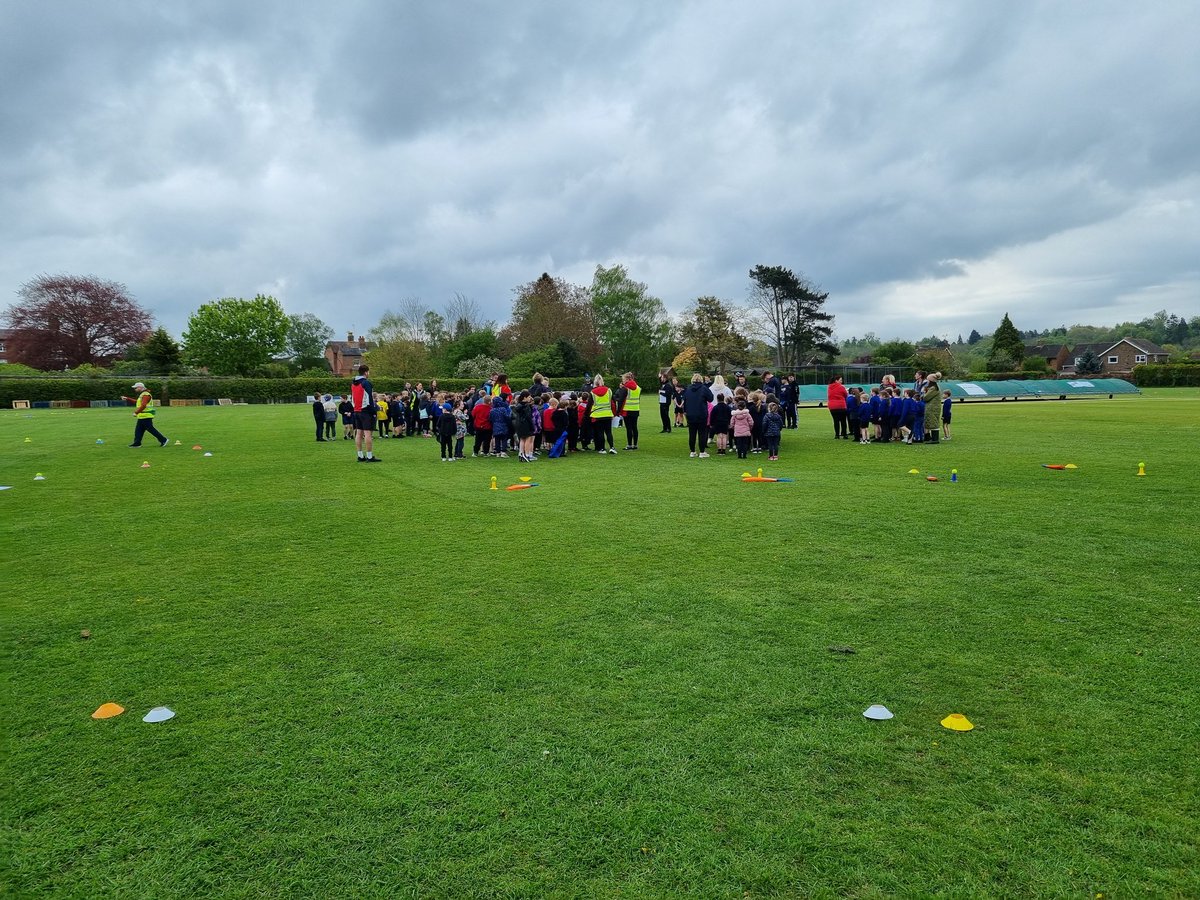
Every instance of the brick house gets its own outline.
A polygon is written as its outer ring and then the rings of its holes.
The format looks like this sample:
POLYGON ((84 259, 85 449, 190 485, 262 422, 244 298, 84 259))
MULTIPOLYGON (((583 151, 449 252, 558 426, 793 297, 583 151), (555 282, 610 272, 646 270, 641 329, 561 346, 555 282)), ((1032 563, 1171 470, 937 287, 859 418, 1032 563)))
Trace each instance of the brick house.
POLYGON ((1147 363, 1165 363, 1168 359, 1168 352, 1150 341, 1138 338, 1126 337, 1098 353, 1102 367, 1102 375, 1109 377, 1126 377, 1130 375, 1134 366, 1147 363))
POLYGON ((354 333, 348 333, 346 341, 331 341, 326 344, 324 355, 330 366, 332 374, 341 377, 349 377, 357 374, 357 368, 363 361, 363 357, 366 352, 376 347, 375 342, 367 341, 361 334, 355 339, 354 333))
POLYGON ((1049 368, 1055 372, 1060 372, 1065 364, 1073 361, 1073 356, 1066 344, 1047 344, 1025 347, 1025 359, 1031 359, 1036 358, 1045 360, 1049 368))
POLYGON ((1103 352, 1111 345, 1107 343, 1085 343, 1075 345, 1070 352, 1066 361, 1059 370, 1062 375, 1075 375, 1077 367, 1085 354, 1089 349, 1103 363, 1103 352))

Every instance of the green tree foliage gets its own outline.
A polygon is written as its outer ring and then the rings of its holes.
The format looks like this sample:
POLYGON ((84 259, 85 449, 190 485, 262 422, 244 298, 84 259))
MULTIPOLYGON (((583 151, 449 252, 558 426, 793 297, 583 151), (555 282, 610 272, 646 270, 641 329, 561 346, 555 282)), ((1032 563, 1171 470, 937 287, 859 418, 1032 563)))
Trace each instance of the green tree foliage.
POLYGON ((323 357, 326 344, 333 336, 334 332, 322 319, 310 313, 291 315, 287 316, 287 350, 294 359, 305 361, 315 360, 323 357))
POLYGON ((364 360, 371 368, 373 374, 384 376, 409 377, 425 377, 430 373, 431 357, 428 348, 422 342, 406 338, 393 338, 388 340, 379 341, 375 347, 364 354, 364 360))
POLYGON ((571 342, 590 364, 600 358, 601 349, 588 289, 544 273, 533 282, 513 288, 515 296, 511 320, 498 334, 502 357, 507 357, 553 344, 561 337, 571 342))
POLYGON ((1102 369, 1102 363, 1099 357, 1090 347, 1081 356, 1076 366, 1076 373, 1079 375, 1096 375, 1101 373, 1102 369))
POLYGON ((624 372, 649 372, 654 370, 669 338, 670 328, 665 308, 661 300, 650 295, 646 284, 632 280, 622 265, 607 267, 597 265, 591 288, 591 301, 596 328, 604 349, 603 368, 618 375, 624 372))
POLYGON ((748 352, 748 341, 735 327, 733 309, 714 296, 705 296, 697 299, 685 312, 680 328, 680 333, 683 340, 694 348, 699 358, 699 369, 705 370, 712 365, 718 366, 723 372, 728 365, 743 365, 748 352))
POLYGON ((185 358, 194 365, 206 367, 213 375, 245 375, 268 363, 273 356, 283 352, 287 344, 288 320, 280 304, 272 297, 257 294, 255 299, 225 298, 203 305, 189 317, 187 328, 183 335, 185 358))
POLYGON ((968 344, 973 346, 982 339, 982 335, 976 330, 972 328, 967 341, 968 344))
POLYGON ((916 350, 912 343, 896 339, 882 343, 871 352, 873 361, 887 360, 886 364, 901 366, 912 366, 916 350))
POLYGON ((503 371, 507 373, 510 379, 529 379, 536 371, 550 378, 564 376, 564 361, 556 343, 515 355, 508 360, 503 371))
MULTIPOLYGON (((468 332, 447 344, 443 351, 443 360, 447 371, 457 374, 460 363, 480 357, 496 357, 498 353, 498 342, 496 333, 491 328, 468 332)), ((490 371, 500 371, 498 368, 490 371)))
POLYGON ((797 276, 787 267, 756 265, 749 273, 751 280, 750 303, 755 315, 753 321, 756 332, 773 348, 776 367, 789 367, 801 364, 813 355, 831 357, 838 352, 831 339, 833 316, 823 310, 829 293, 820 291, 805 278, 797 276))
POLYGON ((178 343, 160 326, 136 350, 136 355, 129 356, 145 364, 144 371, 150 374, 174 374, 182 368, 182 352, 178 343))
POLYGON ((1024 356, 1024 341, 1006 312, 992 337, 992 347, 988 358, 990 371, 1011 371, 1020 365, 1024 356), (1001 357, 1005 357, 1010 364, 1000 367, 1001 357))

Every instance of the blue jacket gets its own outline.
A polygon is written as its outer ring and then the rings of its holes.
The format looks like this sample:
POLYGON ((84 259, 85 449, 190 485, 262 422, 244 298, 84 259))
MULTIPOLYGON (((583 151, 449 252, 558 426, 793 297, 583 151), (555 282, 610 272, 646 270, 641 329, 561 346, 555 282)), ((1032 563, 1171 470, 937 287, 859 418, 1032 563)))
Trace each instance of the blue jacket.
POLYGON ((865 426, 869 423, 874 412, 872 409, 872 405, 868 402, 863 402, 859 407, 857 411, 857 417, 860 424, 865 426))
POLYGON ((897 419, 902 417, 903 407, 903 398, 894 395, 890 400, 888 412, 890 418, 897 419))
POLYGON ((878 421, 881 413, 883 402, 883 398, 877 394, 873 394, 869 400, 870 415, 872 419, 878 421))
POLYGON ((507 436, 509 433, 509 427, 510 417, 508 405, 499 398, 494 398, 492 408, 489 414, 489 421, 491 425, 494 436, 507 436))
POLYGON ((763 418, 762 427, 764 437, 776 437, 780 436, 783 428, 783 418, 779 414, 768 411, 763 418))
POLYGON ((713 402, 714 396, 710 388, 701 382, 689 384, 683 393, 684 397, 684 410, 687 419, 699 422, 707 422, 709 413, 708 404, 713 402))
POLYGON ((902 418, 907 421, 912 419, 917 415, 918 411, 917 403, 913 398, 907 397, 902 400, 902 408, 901 412, 902 418))
POLYGON ((856 394, 852 393, 848 393, 846 400, 846 407, 848 418, 855 418, 859 401, 856 394))
POLYGON ((943 420, 947 420, 951 418, 952 398, 944 398, 942 404, 942 414, 943 420))

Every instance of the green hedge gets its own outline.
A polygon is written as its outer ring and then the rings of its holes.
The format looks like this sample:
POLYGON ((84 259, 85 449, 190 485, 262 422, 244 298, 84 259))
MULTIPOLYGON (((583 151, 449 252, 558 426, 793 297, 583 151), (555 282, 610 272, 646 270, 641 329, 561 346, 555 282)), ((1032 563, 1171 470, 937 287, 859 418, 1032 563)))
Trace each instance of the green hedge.
MULTIPOLYGON (((229 398, 250 403, 301 402, 309 395, 320 393, 349 394, 351 379, 338 377, 244 378, 145 376, 140 379, 147 385, 157 400, 229 398)), ((60 400, 118 400, 133 393, 131 385, 138 378, 125 376, 66 377, 62 376, 6 376, 0 373, 0 408, 10 408, 13 400, 47 401, 60 400)), ((419 380, 391 377, 377 377, 370 380, 377 391, 391 393, 402 390, 406 381, 416 384, 419 380)), ((460 392, 481 383, 469 379, 438 379, 439 390, 460 392)), ((577 389, 580 379, 561 378, 551 381, 555 389, 577 389)), ((510 382, 515 392, 528 386, 528 380, 515 378, 510 382)), ((420 380, 428 388, 431 380, 420 380)), ((657 385, 657 377, 648 384, 657 385)))
POLYGON ((1133 367, 1131 379, 1138 387, 1200 386, 1200 364, 1140 364, 1133 367))

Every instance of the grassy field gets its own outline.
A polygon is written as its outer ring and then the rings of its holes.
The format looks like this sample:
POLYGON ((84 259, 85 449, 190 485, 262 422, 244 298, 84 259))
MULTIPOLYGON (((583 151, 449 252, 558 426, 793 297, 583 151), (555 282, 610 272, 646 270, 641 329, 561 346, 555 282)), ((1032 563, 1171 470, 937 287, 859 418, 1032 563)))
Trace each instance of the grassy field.
POLYGON ((128 449, 133 417, 121 410, 0 412, 4 660, 4 891, 15 896, 699 896, 1200 896, 1200 472, 1200 392, 1175 390, 1126 399, 956 406, 955 440, 933 448, 835 443, 825 410, 804 410, 777 463, 751 461, 795 484, 741 484, 736 458, 687 459, 685 433, 659 436, 652 410, 639 453, 549 461, 439 461, 435 441, 381 441, 379 466, 355 465, 348 441, 315 446, 308 407, 165 408, 157 424, 180 447, 128 449), (528 473, 541 485, 525 492, 488 491, 494 473, 502 488, 528 473), (966 713, 976 730, 954 734, 938 724, 950 712, 966 713), (142 715, 162 704, 179 714, 166 724, 142 724, 142 715), (871 703, 885 703, 897 717, 873 723, 860 714, 871 703), (89 717, 106 700, 129 710, 106 722, 89 717))

